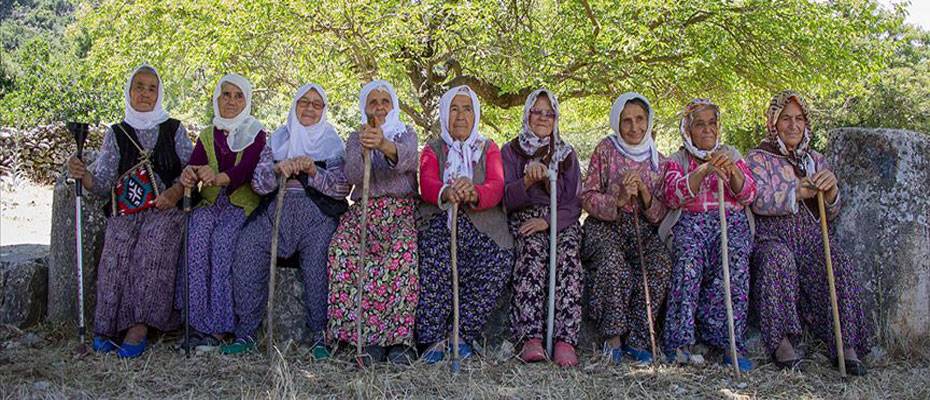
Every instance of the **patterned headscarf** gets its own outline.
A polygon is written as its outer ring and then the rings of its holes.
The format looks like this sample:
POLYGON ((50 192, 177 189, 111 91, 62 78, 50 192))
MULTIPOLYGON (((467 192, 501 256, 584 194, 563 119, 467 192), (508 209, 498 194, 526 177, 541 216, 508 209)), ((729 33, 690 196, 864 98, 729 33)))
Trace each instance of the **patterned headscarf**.
POLYGON ((524 153, 534 158, 539 157, 550 163, 550 168, 559 163, 563 162, 573 150, 571 146, 561 139, 558 123, 560 114, 558 101, 554 93, 545 88, 541 88, 531 93, 525 101, 523 117, 523 129, 517 138, 517 142, 524 153), (544 94, 549 101, 556 116, 553 122, 553 132, 547 139, 539 138, 531 129, 529 125, 530 113, 538 98, 544 94), (553 141, 555 144, 555 152, 549 151, 553 141), (543 155, 537 154, 541 151, 546 151, 543 155))
POLYGON ((718 135, 715 145, 710 150, 700 150, 694 145, 688 131, 692 123, 694 113, 709 108, 713 109, 717 118, 719 124, 720 111, 719 107, 709 99, 697 98, 688 103, 682 112, 680 126, 680 134, 683 140, 682 146, 693 156, 701 160, 705 160, 709 158, 710 154, 715 151, 720 147, 720 139, 721 133, 718 126, 718 135))
POLYGON ((808 106, 799 93, 791 90, 784 90, 773 97, 765 114, 767 120, 766 124, 767 136, 760 144, 757 149, 779 156, 785 157, 795 170, 796 175, 800 178, 813 175, 816 171, 816 166, 810 154, 810 144, 811 140, 809 110, 808 106), (777 129, 778 118, 784 109, 791 101, 795 101, 800 107, 806 121, 808 122, 801 141, 793 151, 789 151, 779 136, 777 129))

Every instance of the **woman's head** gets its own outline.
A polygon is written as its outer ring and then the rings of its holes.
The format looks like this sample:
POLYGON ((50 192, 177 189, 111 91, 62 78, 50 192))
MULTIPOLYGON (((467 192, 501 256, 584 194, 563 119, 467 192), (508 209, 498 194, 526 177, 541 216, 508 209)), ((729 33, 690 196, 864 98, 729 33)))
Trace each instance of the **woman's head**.
POLYGON ((325 109, 326 105, 325 101, 319 92, 315 89, 310 89, 300 98, 295 102, 295 113, 300 124, 304 126, 311 126, 319 122, 325 109))
POLYGON ((148 112, 153 111, 159 98, 160 81, 154 69, 145 66, 138 69, 136 73, 132 77, 129 90, 130 103, 133 109, 139 112, 148 112))
POLYGON ((540 138, 546 138, 552 135, 558 116, 557 112, 549 98, 548 93, 544 92, 540 92, 537 96, 532 106, 528 111, 528 118, 527 122, 531 132, 540 138))
POLYGON ((697 149, 705 151, 714 149, 718 143, 720 130, 719 127, 719 108, 714 104, 709 102, 692 103, 687 110, 683 125, 686 133, 690 138, 692 143, 697 149))
POLYGON ((619 116, 619 121, 618 132, 622 139, 629 145, 639 145, 649 131, 649 109, 645 102, 638 98, 634 98, 626 102, 619 116))

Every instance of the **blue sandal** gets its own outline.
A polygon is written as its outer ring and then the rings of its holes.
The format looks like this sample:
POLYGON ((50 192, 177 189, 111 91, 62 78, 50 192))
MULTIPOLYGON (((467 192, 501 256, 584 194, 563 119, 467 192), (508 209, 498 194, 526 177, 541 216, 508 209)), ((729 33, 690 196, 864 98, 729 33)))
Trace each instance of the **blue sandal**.
POLYGON ((110 352, 116 350, 117 347, 115 343, 109 339, 101 336, 93 336, 92 347, 95 352, 104 353, 110 352))
POLYGON ((136 344, 128 344, 124 342, 117 353, 120 358, 136 358, 142 355, 146 348, 146 339, 143 339, 142 341, 136 344))

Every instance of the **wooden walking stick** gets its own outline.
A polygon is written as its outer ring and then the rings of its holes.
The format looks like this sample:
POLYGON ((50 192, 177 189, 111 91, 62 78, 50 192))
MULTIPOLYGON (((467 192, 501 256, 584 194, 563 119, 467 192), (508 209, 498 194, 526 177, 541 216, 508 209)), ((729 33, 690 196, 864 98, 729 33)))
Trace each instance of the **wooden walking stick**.
POLYGON ((718 196, 718 203, 720 216, 721 250, 723 275, 724 293, 728 328, 731 362, 735 371, 737 378, 741 377, 735 338, 735 328, 731 292, 728 250, 727 222, 726 216, 723 179, 717 176, 718 196))
POLYGON ((189 273, 188 249, 189 241, 189 228, 191 208, 191 197, 192 189, 185 186, 182 203, 182 206, 185 217, 184 222, 182 226, 183 232, 182 236, 183 240, 181 252, 184 265, 183 273, 184 277, 184 296, 185 300, 184 321, 184 346, 185 356, 189 358, 191 353, 190 344, 190 296, 189 273))
MULTIPOLYGON (((361 369, 365 367, 363 348, 363 312, 362 301, 364 288, 364 284, 367 279, 367 272, 366 268, 368 247, 367 239, 368 235, 368 213, 370 186, 371 164, 371 150, 367 149, 363 149, 363 176, 361 200, 361 205, 362 209, 360 217, 360 240, 358 252, 359 254, 357 266, 358 271, 357 282, 357 297, 356 330, 357 337, 356 344, 356 362, 361 369)), ((375 120, 369 115, 368 122, 370 127, 375 127, 375 120)))
POLYGON ((640 229, 638 204, 633 204, 633 215, 635 234, 637 245, 644 293, 646 305, 647 319, 652 353, 653 361, 658 360, 657 355, 657 349, 653 317, 650 292, 645 264, 644 251, 640 229))
POLYGON ((842 377, 847 377, 845 362, 844 348, 839 314, 837 297, 835 285, 835 278, 832 263, 830 243, 824 197, 823 192, 818 190, 817 197, 819 211, 826 268, 833 319, 833 328, 834 332, 837 357, 837 363, 842 377))
POLYGON ((459 341, 460 312, 459 307, 459 279, 457 261, 457 227, 458 203, 453 203, 452 208, 452 219, 450 239, 450 248, 452 281, 453 299, 453 312, 452 343, 453 353, 452 357, 451 368, 452 372, 456 374, 459 373, 461 366, 460 362, 459 341))
MULTIPOLYGON (((90 352, 86 344, 86 332, 84 302, 83 256, 82 223, 82 183, 79 179, 74 182, 75 188, 75 234, 76 256, 77 291, 78 303, 78 330, 79 342, 75 352, 79 355, 84 355, 90 352)), ((77 149, 76 156, 78 160, 82 160, 83 147, 87 137, 88 131, 88 123, 68 122, 67 128, 73 136, 75 140, 77 149)))
POLYGON ((269 282, 268 297, 266 310, 267 322, 267 357, 271 358, 274 350, 273 343, 273 314, 275 287, 275 277, 277 260, 278 244, 278 235, 285 194, 287 190, 285 186, 287 178, 283 173, 278 177, 278 192, 276 196, 274 219, 272 230, 270 257, 269 282))

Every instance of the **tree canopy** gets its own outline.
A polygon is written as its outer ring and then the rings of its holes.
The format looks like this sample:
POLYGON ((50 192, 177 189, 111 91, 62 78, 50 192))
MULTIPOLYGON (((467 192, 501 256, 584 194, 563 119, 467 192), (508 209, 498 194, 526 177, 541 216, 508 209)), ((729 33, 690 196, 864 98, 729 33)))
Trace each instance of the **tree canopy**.
MULTIPOLYGON (((677 111, 693 97, 709 97, 722 106, 726 140, 745 148, 761 135, 762 114, 769 98, 780 89, 795 88, 832 112, 823 122, 849 122, 854 109, 835 101, 859 98, 858 103, 883 102, 897 94, 878 87, 900 89, 927 81, 926 33, 904 29, 902 9, 882 10, 874 0, 699 1, 695 0, 446 1, 272 0, 227 1, 103 0, 74 3, 76 11, 57 42, 41 37, 9 39, 14 23, 3 17, 4 52, 12 51, 12 62, 4 61, 0 111, 3 125, 25 125, 76 117, 107 121, 117 120, 122 112, 122 88, 127 73, 144 61, 156 66, 165 80, 168 111, 188 122, 206 123, 211 113, 210 98, 215 82, 228 71, 248 76, 255 88, 255 114, 272 127, 283 122, 292 94, 302 83, 314 81, 328 90, 332 118, 344 133, 358 124, 357 95, 361 85, 374 78, 388 79, 398 88, 405 121, 416 125, 424 137, 436 131, 438 98, 445 89, 460 84, 469 84, 482 99, 482 131, 500 141, 518 134, 524 98, 533 90, 544 85, 558 94, 563 107, 562 130, 585 156, 608 130, 607 115, 612 100, 623 91, 638 91, 652 100, 658 117, 659 141, 667 148, 678 141, 675 131, 677 111), (888 67, 910 69, 888 76, 888 67)), ((913 118, 925 120, 930 101, 915 99, 913 118)))

